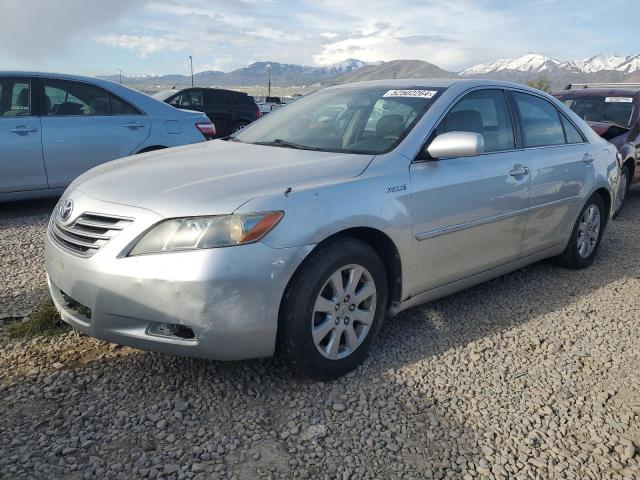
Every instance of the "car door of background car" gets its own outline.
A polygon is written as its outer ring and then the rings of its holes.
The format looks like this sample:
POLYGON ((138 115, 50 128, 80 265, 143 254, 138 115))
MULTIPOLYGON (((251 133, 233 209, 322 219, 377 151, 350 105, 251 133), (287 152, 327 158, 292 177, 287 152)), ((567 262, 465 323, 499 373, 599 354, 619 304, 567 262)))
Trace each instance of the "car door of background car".
POLYGON ((485 154, 474 157, 416 160, 410 167, 412 191, 412 210, 414 229, 414 253, 419 287, 416 294, 493 268, 519 258, 529 205, 530 181, 523 150, 518 150, 512 111, 509 107, 505 93, 502 89, 478 89, 467 94, 455 104, 442 120, 430 140, 436 135, 452 131, 467 131, 482 134, 485 141, 485 154))
POLYGON ((40 119, 32 112, 30 79, 23 77, 16 78, 0 77, 0 193, 30 190, 47 189, 47 181, 42 152, 40 119))
POLYGON ((43 152, 50 188, 64 187, 84 172, 100 164, 135 153, 137 149, 150 134, 151 123, 148 117, 124 100, 100 87, 87 83, 56 79, 43 78, 39 82, 43 108, 41 120, 42 125, 43 152))
POLYGON ((573 225, 575 216, 581 207, 580 196, 585 185, 595 181, 595 172, 593 162, 598 154, 577 129, 553 104, 542 97, 523 92, 513 91, 512 95, 518 114, 526 160, 531 170, 531 191, 530 212, 523 241, 523 255, 527 255, 556 245, 562 241, 568 226, 573 225))
POLYGON ((205 112, 216 127, 217 137, 223 137, 231 134, 232 122, 232 118, 235 107, 231 102, 226 92, 222 90, 204 90, 205 112))

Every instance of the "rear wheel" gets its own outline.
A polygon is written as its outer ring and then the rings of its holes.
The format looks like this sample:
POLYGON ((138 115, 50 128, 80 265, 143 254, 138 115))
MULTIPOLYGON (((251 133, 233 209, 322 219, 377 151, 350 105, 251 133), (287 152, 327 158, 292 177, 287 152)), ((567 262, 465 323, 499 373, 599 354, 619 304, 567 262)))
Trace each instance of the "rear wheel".
POLYGON ((616 197, 616 201, 614 217, 618 216, 622 208, 627 195, 629 193, 631 181, 631 168, 627 165, 623 165, 621 172, 619 189, 616 197))
POLYGON ((246 122, 239 122, 235 124, 234 125, 232 128, 232 133, 235 133, 241 130, 249 124, 246 122))
POLYGON ((577 269, 588 267, 593 262, 601 240, 601 233, 603 232, 606 222, 606 211, 603 200, 599 194, 594 194, 586 203, 581 212, 574 226, 570 240, 564 253, 558 258, 558 262, 565 267, 577 269))
POLYGON ((331 380, 343 375, 358 366, 364 359, 382 324, 387 300, 387 283, 384 265, 374 250, 368 245, 358 240, 347 238, 338 238, 316 248, 295 275, 287 289, 281 305, 278 346, 287 361, 304 376, 318 380, 331 380))

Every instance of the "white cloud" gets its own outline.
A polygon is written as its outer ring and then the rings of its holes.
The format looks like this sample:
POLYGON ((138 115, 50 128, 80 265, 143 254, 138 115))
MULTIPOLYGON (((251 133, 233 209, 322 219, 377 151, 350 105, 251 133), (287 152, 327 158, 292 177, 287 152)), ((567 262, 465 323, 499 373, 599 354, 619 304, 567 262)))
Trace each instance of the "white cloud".
POLYGON ((178 39, 171 39, 164 37, 149 36, 119 35, 110 34, 97 37, 96 42, 106 45, 135 51, 143 58, 158 51, 169 50, 176 51, 184 49, 186 44, 182 41, 178 39))

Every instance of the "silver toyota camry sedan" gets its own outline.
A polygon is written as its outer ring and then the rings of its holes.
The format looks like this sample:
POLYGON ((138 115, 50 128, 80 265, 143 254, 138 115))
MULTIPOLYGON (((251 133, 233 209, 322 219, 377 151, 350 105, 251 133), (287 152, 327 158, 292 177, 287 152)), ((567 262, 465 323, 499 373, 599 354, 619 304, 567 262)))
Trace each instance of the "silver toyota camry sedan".
POLYGON ((271 356, 278 350, 300 373, 315 379, 332 379, 362 363, 385 319, 412 307, 552 256, 570 268, 584 268, 592 262, 612 212, 619 174, 615 147, 602 140, 579 117, 549 95, 520 85, 482 80, 388 80, 336 86, 311 94, 265 117, 230 138, 135 156, 100 166, 81 176, 68 187, 50 221, 46 243, 46 266, 52 296, 64 320, 82 332, 105 340, 154 351, 224 360, 271 356))

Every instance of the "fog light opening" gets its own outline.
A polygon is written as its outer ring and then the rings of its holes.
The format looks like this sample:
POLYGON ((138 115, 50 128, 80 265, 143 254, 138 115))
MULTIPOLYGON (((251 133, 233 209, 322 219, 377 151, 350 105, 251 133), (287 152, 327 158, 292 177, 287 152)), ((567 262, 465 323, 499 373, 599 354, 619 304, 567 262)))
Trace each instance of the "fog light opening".
POLYGON ((195 335, 192 329, 183 325, 178 324, 154 322, 147 328, 147 334, 167 338, 178 338, 186 340, 191 340, 195 339, 195 335))

